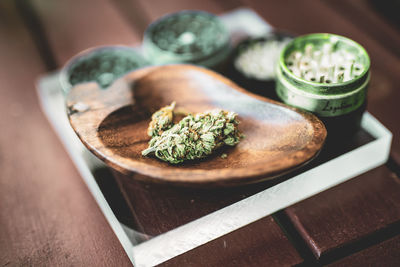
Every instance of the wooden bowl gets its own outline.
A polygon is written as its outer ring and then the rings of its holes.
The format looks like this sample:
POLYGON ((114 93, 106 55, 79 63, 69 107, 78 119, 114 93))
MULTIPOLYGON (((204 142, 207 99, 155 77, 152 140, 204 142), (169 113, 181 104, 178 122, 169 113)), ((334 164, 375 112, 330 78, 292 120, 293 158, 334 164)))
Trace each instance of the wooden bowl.
POLYGON ((101 89, 96 83, 87 83, 74 86, 67 97, 67 106, 70 123, 81 140, 91 151, 110 166, 137 179, 150 181, 192 186, 220 186, 247 184, 261 181, 279 176, 307 163, 317 155, 324 143, 327 134, 323 123, 313 115, 257 95, 248 92, 224 77, 212 71, 192 65, 168 65, 145 68, 135 71, 118 80, 106 90, 101 89), (153 157, 143 157, 140 152, 148 146, 147 128, 151 118, 151 113, 176 100, 177 106, 191 112, 201 112, 215 108, 219 108, 234 111, 239 114, 240 123, 239 128, 246 137, 235 147, 222 149, 206 159, 191 161, 178 165, 172 165, 153 157), (224 159, 219 156, 224 152, 229 156, 224 159))

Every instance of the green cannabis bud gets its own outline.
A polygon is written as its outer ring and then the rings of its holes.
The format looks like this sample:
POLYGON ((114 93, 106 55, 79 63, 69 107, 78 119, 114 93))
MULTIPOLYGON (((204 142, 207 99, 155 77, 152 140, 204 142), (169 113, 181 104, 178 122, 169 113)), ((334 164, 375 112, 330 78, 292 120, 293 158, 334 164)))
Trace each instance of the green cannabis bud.
POLYGON ((164 131, 169 129, 173 126, 174 110, 176 103, 174 102, 169 105, 162 108, 156 112, 152 115, 152 119, 150 123, 147 131, 148 135, 152 137, 161 135, 164 131))
MULTIPOLYGON (((149 147, 141 152, 145 156, 152 153, 160 159, 175 164, 180 163, 186 160, 191 160, 203 158, 211 154, 218 148, 224 145, 234 146, 239 143, 242 136, 238 129, 237 113, 221 110, 213 110, 204 113, 200 113, 193 115, 189 114, 178 123, 174 125, 170 128, 162 131, 161 135, 153 135, 153 131, 148 130, 153 136, 149 143, 149 147)), ((156 118, 164 117, 163 113, 156 118)), ((173 102, 170 106, 164 108, 170 107, 174 108, 173 102)), ((152 129, 160 129, 157 127, 152 127, 152 129)))

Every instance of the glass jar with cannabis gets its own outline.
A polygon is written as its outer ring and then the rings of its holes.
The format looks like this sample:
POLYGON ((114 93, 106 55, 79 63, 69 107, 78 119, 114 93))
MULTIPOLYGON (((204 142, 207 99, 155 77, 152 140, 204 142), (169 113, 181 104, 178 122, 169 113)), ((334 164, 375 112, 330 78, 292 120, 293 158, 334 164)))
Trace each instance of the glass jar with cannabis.
POLYGON ((218 109, 196 114, 189 114, 184 117, 176 124, 173 123, 174 118, 179 112, 175 111, 175 101, 171 105, 164 107, 153 114, 148 130, 148 135, 152 137, 149 143, 149 147, 142 151, 142 155, 146 156, 153 153, 158 159, 174 164, 180 163, 187 160, 192 160, 204 158, 210 155, 217 149, 224 145, 233 146, 239 143, 243 136, 238 129, 237 113, 218 109))
POLYGON ((359 129, 362 116, 366 106, 366 98, 370 75, 370 60, 366 51, 362 46, 350 39, 339 35, 323 33, 318 33, 298 37, 289 43, 281 52, 279 64, 277 68, 277 94, 283 102, 312 112, 321 118, 327 128, 329 136, 351 136, 359 129))

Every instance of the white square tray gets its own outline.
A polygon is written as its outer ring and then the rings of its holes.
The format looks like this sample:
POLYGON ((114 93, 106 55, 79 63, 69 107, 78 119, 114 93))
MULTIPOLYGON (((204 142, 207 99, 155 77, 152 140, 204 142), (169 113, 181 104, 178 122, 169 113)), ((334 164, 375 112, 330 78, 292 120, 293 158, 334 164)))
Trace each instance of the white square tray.
MULTIPOLYGON (((93 170, 105 165, 87 150, 80 141, 70 126, 66 113, 64 99, 59 81, 58 72, 43 77, 38 81, 37 88, 42 108, 64 145, 66 149, 114 232, 120 241, 128 256, 135 266, 152 266, 156 265, 226 234, 323 191, 385 163, 389 156, 392 134, 370 114, 366 111, 362 120, 362 128, 376 139, 375 140, 278 184, 256 194, 167 232, 141 243, 141 234, 125 226, 118 221, 101 191, 93 175, 93 170)), ((239 36, 244 32, 249 35, 255 36, 264 34, 272 29, 268 24, 253 11, 248 9, 239 9, 221 16, 231 32, 239 36)))

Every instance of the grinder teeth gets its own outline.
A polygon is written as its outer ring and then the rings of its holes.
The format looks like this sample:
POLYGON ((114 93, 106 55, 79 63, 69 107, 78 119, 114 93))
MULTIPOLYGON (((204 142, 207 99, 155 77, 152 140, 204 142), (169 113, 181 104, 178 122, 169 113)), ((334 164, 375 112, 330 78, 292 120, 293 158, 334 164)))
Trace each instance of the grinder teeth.
POLYGON ((286 63, 290 71, 295 75, 309 81, 323 83, 342 83, 353 79, 360 75, 363 71, 363 66, 356 62, 356 57, 351 53, 344 49, 340 49, 337 42, 331 43, 328 42, 316 48, 313 44, 306 44, 303 51, 294 51, 286 58, 286 63))

